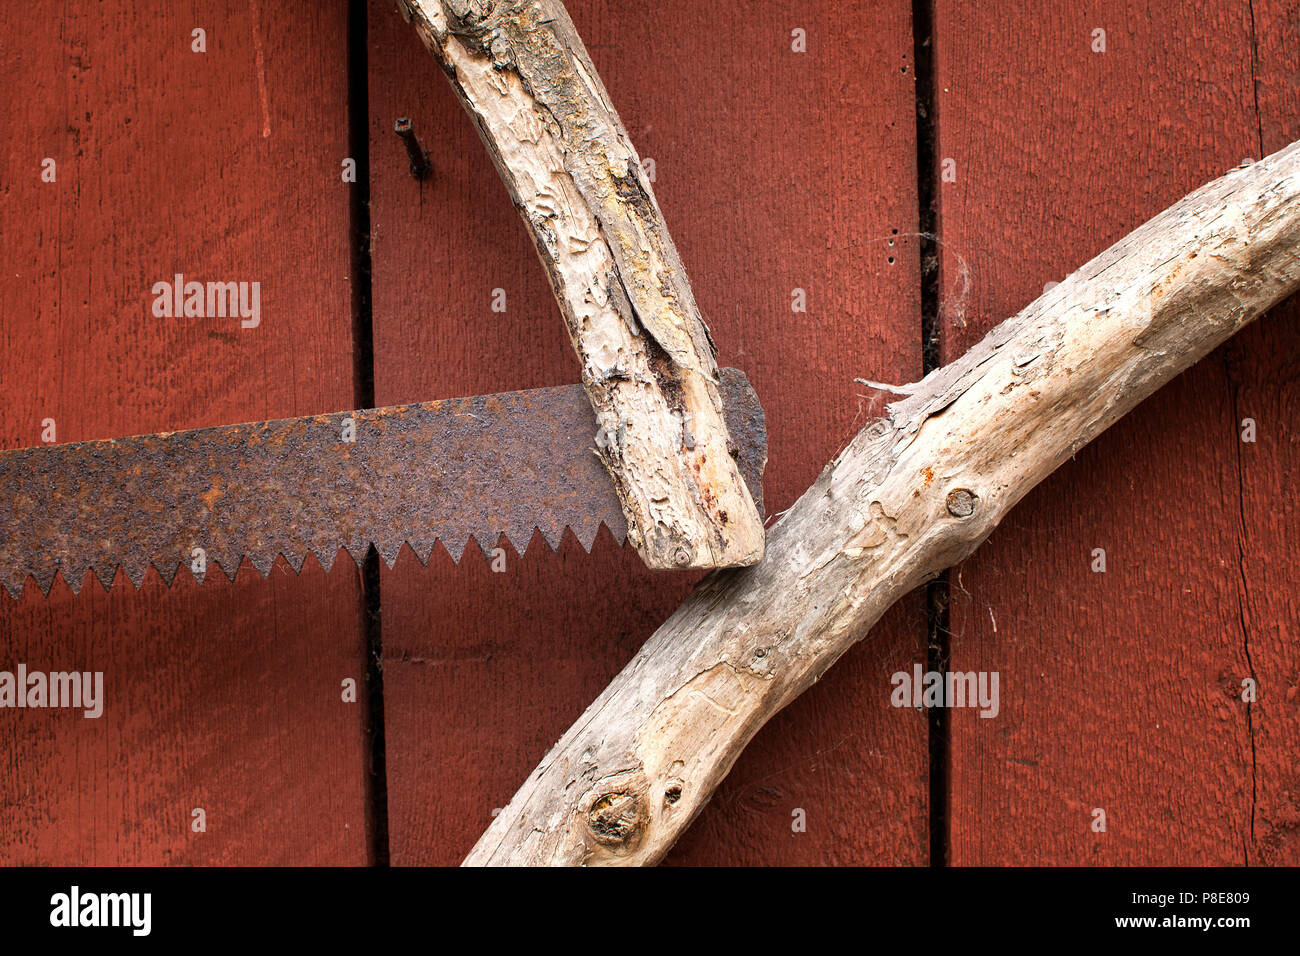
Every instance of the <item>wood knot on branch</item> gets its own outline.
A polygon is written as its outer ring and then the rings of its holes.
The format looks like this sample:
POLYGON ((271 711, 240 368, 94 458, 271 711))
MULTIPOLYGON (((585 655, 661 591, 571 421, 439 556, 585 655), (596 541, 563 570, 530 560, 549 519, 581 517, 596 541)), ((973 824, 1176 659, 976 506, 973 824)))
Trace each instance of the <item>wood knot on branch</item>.
POLYGON ((954 517, 963 518, 968 517, 974 513, 976 500, 974 493, 966 489, 956 489, 948 494, 946 503, 948 512, 954 517))
POLYGON ((441 6, 448 21, 458 33, 480 35, 494 29, 501 11, 494 9, 499 5, 491 0, 441 0, 441 6))
POLYGON ((647 822, 647 814, 641 795, 628 789, 604 793, 595 799, 585 815, 588 829, 596 841, 603 846, 624 849, 632 849, 637 845, 647 822))

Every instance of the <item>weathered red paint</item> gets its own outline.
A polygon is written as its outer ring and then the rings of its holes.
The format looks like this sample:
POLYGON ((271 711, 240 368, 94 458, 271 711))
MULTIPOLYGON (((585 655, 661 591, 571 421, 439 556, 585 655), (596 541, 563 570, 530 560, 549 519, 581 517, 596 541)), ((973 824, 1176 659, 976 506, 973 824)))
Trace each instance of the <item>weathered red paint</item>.
MULTIPOLYGON (((166 3, 110 0, 88 6, 48 2, 0 10, 0 34, 6 35, 0 78, 9 106, 3 114, 0 216, 0 355, 0 439, 7 448, 35 444, 44 418, 53 418, 62 442, 338 410, 353 402, 347 186, 339 178, 346 147, 345 4, 309 4, 290 17, 264 4, 255 22, 246 3, 206 4, 200 12, 166 3), (242 330, 238 319, 159 319, 151 314, 151 286, 180 272, 200 279, 261 281, 261 324, 242 330), (206 29, 207 53, 190 51, 194 28, 206 29), (42 158, 55 158, 57 181, 41 182, 42 158)), ((278 561, 268 582, 246 565, 233 586, 216 574, 200 589, 190 578, 167 590, 152 569, 138 592, 120 575, 110 594, 92 580, 75 599, 60 580, 47 601, 31 586, 18 604, 0 594, 0 668, 103 670, 108 701, 99 720, 54 710, 0 710, 0 862, 53 864, 170 863, 364 863, 367 858, 364 704, 342 702, 341 680, 365 677, 357 570, 346 560, 327 576, 311 558, 300 578, 278 561), (206 810, 207 832, 191 832, 193 809, 206 810)))
MULTIPOLYGON (((991 721, 965 710, 952 714, 951 861, 961 864, 1185 864, 1297 862, 1296 644, 1297 510, 1286 490, 1300 466, 1292 433, 1300 410, 1293 381, 1300 336, 1274 315, 1158 393, 1025 499, 987 544, 952 575, 952 668, 1001 672, 1001 716, 991 721), (1238 420, 1254 413, 1265 437, 1252 446, 1238 441, 1238 420), (1248 711, 1239 695, 1253 667, 1261 700, 1248 711), (1106 549, 1106 573, 1091 570, 1095 548, 1106 549), (1106 811, 1106 832, 1093 832, 1096 809, 1106 811)), ((1254 3, 1256 24, 1247 5, 1091 3, 1080 9, 1027 9, 1022 3, 939 0, 936 7, 939 156, 955 162, 956 180, 940 185, 945 359, 950 359, 1069 271, 1202 182, 1298 136, 1296 3, 1254 3), (1097 29, 1105 30, 1105 52, 1093 52, 1097 29), (1260 76, 1260 113, 1256 115, 1253 70, 1260 76)))
MULTIPOLYGON (((1297 305, 1292 302, 1152 399, 1029 497, 983 550, 953 574, 953 667, 1002 673, 1000 717, 952 714, 951 858, 956 862, 1300 863, 1297 610, 1297 305), (1261 698, 1245 712, 1239 682, 1253 674, 1261 698), (1241 418, 1257 420, 1258 442, 1237 441, 1241 418), (1091 548, 1107 548, 1107 573, 1089 571, 1091 548), (1094 807, 1107 809, 1107 833, 1090 831, 1094 807)), ((108 0, 82 12, 48 2, 0 17, 0 34, 27 38, 0 57, 0 84, 16 107, 1 116, 0 273, 0 443, 30 446, 51 416, 62 442, 339 410, 353 402, 349 249, 344 4, 339 0, 281 11, 220 1, 198 13, 108 0), (262 326, 150 319, 150 285, 174 274, 263 282, 262 326), (39 182, 43 156, 58 160, 58 183, 39 182), (189 52, 193 28, 207 29, 208 53, 189 52)), ((820 2, 775 15, 743 3, 620 6, 574 0, 571 12, 642 155, 655 159, 657 195, 726 362, 747 370, 769 413, 768 512, 783 510, 885 399, 852 380, 907 381, 920 373, 911 3, 820 2), (808 312, 790 311, 793 289, 806 290, 808 312), (808 53, 791 52, 793 29, 806 31, 808 53)), ((0 665, 106 671, 108 710, 98 721, 64 711, 0 711, 0 863, 366 863, 374 822, 366 808, 365 702, 342 703, 339 681, 364 676, 360 586, 350 560, 325 575, 311 556, 299 578, 278 561, 267 582, 246 566, 235 581, 118 584, 0 601, 0 665), (207 810, 208 833, 189 831, 193 807, 207 810)), ((1080 13, 936 0, 940 157, 956 159, 956 181, 939 186, 946 358, 1188 188, 1300 136, 1300 11, 1295 0, 1233 5, 1090 3, 1080 13), (1095 28, 1107 30, 1106 53, 1090 52, 1095 28)), ((593 556, 569 539, 555 555, 538 539, 500 575, 472 554, 458 568, 438 549, 427 571, 406 552, 383 578, 389 817, 394 863, 456 862, 541 756, 688 590, 693 576, 652 575, 602 531, 593 556)), ((390 5, 373 4, 370 44, 377 401, 391 403, 572 383, 579 375, 540 265, 486 154, 433 62, 390 5), (436 167, 417 183, 392 122, 407 114, 436 167), (506 312, 491 311, 494 289, 506 290, 506 312)), ((680 863, 926 862, 928 854, 927 734, 923 713, 889 707, 890 675, 924 659, 925 612, 915 596, 757 737, 670 860, 680 863), (807 833, 791 832, 794 810, 805 810, 807 833)))

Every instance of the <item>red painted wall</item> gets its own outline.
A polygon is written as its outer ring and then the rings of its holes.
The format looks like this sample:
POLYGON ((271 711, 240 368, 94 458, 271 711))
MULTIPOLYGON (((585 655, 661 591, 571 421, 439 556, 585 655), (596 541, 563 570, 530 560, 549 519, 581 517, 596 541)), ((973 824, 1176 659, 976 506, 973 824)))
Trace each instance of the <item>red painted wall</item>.
MULTIPOLYGON (((1299 339, 1294 302, 1275 311, 1155 395, 1027 497, 983 548, 952 574, 952 669, 1000 671, 1004 706, 997 721, 954 711, 951 746, 950 856, 955 863, 1260 864, 1300 862, 1300 702, 1296 698, 1300 509, 1286 490, 1300 475, 1299 339), (1241 421, 1256 420, 1258 442, 1241 442, 1241 421), (1241 701, 1246 678, 1258 682, 1257 702, 1241 701), (1094 572, 1094 549, 1105 550, 1106 572, 1094 572), (1098 808, 1106 813, 1106 833, 1092 829, 1098 808)), ((938 0, 936 12, 939 155, 955 164, 955 181, 940 183, 944 359, 949 360, 1065 275, 1199 184, 1300 137, 1300 3, 1085 3, 1032 12, 1022 4, 938 0)))
MULTIPOLYGON (((927 715, 890 706, 891 675, 925 661, 929 616, 921 593, 902 601, 826 678, 763 729, 669 861, 673 863, 929 863, 931 802, 947 808, 938 842, 954 863, 1300 863, 1297 607, 1300 345, 1292 302, 1168 387, 1027 498, 983 550, 950 575, 952 666, 1001 674, 1000 717, 957 711, 938 750, 950 763, 949 791, 931 796, 927 715), (1258 442, 1238 441, 1242 418, 1257 420, 1258 442), (1258 681, 1258 701, 1239 701, 1242 678, 1258 681), (1107 550, 1106 573, 1089 570, 1096 547, 1107 550), (1092 830, 1094 808, 1106 809, 1107 832, 1092 830)), ((362 578, 351 559, 223 580, 98 584, 0 599, 0 667, 104 670, 108 704, 99 721, 55 711, 0 711, 0 863, 346 863, 456 863, 542 755, 688 591, 694 577, 651 574, 603 533, 589 555, 570 537, 556 555, 538 538, 499 575, 472 548, 458 567, 439 549, 426 569, 407 551, 381 577, 386 789, 371 790, 362 578), (354 703, 340 692, 349 677, 364 690, 354 703), (387 848, 373 847, 386 814, 387 848)), ((0 116, 0 443, 36 445, 48 417, 62 442, 354 407, 353 189, 340 175, 349 147, 347 2, 330 0, 286 11, 274 3, 207 0, 187 7, 112 0, 0 10, 0 83, 14 105, 0 116), (149 288, 173 275, 262 282, 262 325, 152 318, 149 288), (41 182, 43 158, 57 160, 57 182, 41 182)), ((655 159, 656 192, 725 363, 747 371, 769 414, 768 512, 786 508, 887 397, 853 381, 909 382, 921 374, 922 304, 911 0, 832 2, 620 5, 572 0, 568 7, 641 155, 655 159)), ((1014 3, 934 0, 937 152, 956 176, 937 185, 941 349, 945 360, 1144 219, 1207 178, 1300 136, 1300 5, 1294 0, 1149 6, 1114 0, 1040 12, 1014 3)), ((382 404, 574 382, 579 370, 524 227, 436 65, 388 1, 368 8, 367 73, 375 400, 382 404), (392 122, 409 115, 436 169, 431 181, 413 180, 392 122)))
MULTIPOLYGON (((7 448, 39 444, 43 419, 54 418, 59 442, 324 412, 353 404, 348 187, 339 179, 346 143, 345 21, 341 4, 304 7, 296 25, 265 4, 209 3, 6 4, 0 11, 0 85, 8 101, 0 127, 0 311, 0 439, 7 448), (262 325, 242 331, 237 320, 166 320, 152 317, 152 284, 180 272, 201 280, 260 281, 262 325), (191 51, 193 29, 206 30, 206 53, 191 51), (40 180, 45 157, 56 160, 54 183, 40 180)), ((266 581, 246 564, 232 585, 217 573, 201 588, 185 573, 168 590, 152 569, 139 592, 121 574, 108 594, 91 578, 76 598, 60 580, 47 601, 30 585, 19 602, 0 598, 0 669, 103 671, 107 708, 97 721, 64 711, 0 710, 0 861, 7 863, 366 863, 368 850, 363 705, 342 703, 341 681, 365 676, 358 573, 345 558, 327 575, 310 556, 300 578, 279 561, 266 581), (206 832, 191 830, 195 808, 206 813, 206 832)))

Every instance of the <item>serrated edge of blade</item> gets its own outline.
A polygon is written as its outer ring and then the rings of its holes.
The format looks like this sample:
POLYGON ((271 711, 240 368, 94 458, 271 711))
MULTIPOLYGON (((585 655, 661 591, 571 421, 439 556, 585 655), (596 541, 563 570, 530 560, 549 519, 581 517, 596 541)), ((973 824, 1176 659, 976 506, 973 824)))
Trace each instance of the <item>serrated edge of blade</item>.
POLYGON ((301 551, 247 552, 238 556, 207 554, 204 571, 195 571, 191 562, 157 555, 135 560, 130 571, 120 562, 110 565, 92 563, 82 568, 71 568, 65 565, 23 570, 15 587, 13 574, 0 583, 0 588, 16 602, 32 585, 47 599, 59 579, 75 595, 85 588, 87 578, 93 577, 106 593, 111 593, 119 574, 137 590, 143 587, 150 568, 156 571, 164 587, 171 588, 184 569, 201 585, 217 566, 231 584, 246 565, 262 579, 268 578, 278 559, 283 559, 288 570, 300 576, 310 554, 326 574, 331 573, 340 553, 346 553, 359 568, 373 550, 391 571, 403 560, 403 552, 409 552, 406 562, 413 559, 423 568, 433 560, 433 553, 440 545, 454 564, 460 564, 472 543, 483 560, 490 562, 494 551, 504 538, 520 557, 525 557, 538 539, 551 554, 559 554, 567 531, 584 553, 591 553, 602 526, 620 548, 627 537, 601 519, 592 530, 564 525, 554 535, 535 525, 525 538, 521 532, 469 533, 456 549, 448 546, 446 538, 385 541, 340 542, 324 557, 316 548, 304 546, 301 551))

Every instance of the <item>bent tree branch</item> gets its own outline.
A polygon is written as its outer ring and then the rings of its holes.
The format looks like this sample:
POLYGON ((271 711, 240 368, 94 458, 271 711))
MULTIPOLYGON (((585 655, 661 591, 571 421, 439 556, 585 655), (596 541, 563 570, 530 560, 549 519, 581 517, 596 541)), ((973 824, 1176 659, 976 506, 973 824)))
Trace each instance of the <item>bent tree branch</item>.
POLYGON ((1027 492, 1116 420, 1300 285, 1300 142, 1260 162, 1231 171, 1156 216, 1001 325, 961 359, 929 375, 855 438, 769 533, 766 559, 758 566, 708 576, 551 750, 472 850, 466 864, 645 864, 659 860, 707 801, 749 740, 767 720, 809 687, 904 594, 970 554, 1027 492))
POLYGON ((599 419, 596 449, 614 480, 628 523, 628 537, 648 565, 659 568, 712 568, 753 564, 763 556, 763 523, 736 465, 723 416, 714 347, 640 161, 562 4, 556 0, 401 0, 425 45, 439 58, 455 91, 476 125, 533 238, 582 364, 582 380, 599 419))

